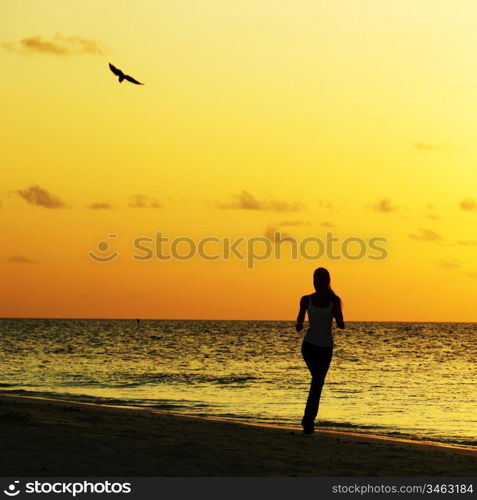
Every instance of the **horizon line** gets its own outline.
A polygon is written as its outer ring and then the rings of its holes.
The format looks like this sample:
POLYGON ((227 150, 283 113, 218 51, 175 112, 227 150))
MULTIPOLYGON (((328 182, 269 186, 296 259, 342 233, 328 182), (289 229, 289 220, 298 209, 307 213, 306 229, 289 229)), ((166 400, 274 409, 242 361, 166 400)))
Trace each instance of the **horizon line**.
MULTIPOLYGON (((33 317, 28 316, 20 317, 16 317, 0 316, 0 320, 87 320, 102 320, 125 321, 135 321, 138 319, 141 321, 223 321, 232 321, 237 322, 241 321, 246 322, 284 322, 295 323, 295 320, 277 319, 240 319, 234 318, 228 319, 218 318, 164 318, 142 317, 74 317, 33 317)), ((441 324, 464 323, 476 324, 477 320, 466 321, 464 320, 452 321, 412 320, 361 320, 346 320, 345 323, 436 323, 441 324)), ((305 324, 309 322, 306 320, 305 324)))

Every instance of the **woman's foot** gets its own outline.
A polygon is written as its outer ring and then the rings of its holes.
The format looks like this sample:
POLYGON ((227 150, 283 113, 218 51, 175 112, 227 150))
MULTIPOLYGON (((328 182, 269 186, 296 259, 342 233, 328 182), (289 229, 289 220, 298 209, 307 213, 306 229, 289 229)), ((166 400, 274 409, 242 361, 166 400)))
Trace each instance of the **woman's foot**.
POLYGON ((314 432, 314 423, 312 423, 306 422, 304 418, 303 418, 301 422, 301 424, 303 428, 303 434, 307 434, 307 435, 315 433, 314 432))

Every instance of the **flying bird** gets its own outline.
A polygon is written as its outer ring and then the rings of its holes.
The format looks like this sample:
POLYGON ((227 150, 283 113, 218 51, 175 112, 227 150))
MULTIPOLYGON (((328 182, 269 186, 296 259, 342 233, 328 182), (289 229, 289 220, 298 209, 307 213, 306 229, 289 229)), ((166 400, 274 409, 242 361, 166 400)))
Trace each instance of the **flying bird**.
POLYGON ((119 83, 120 83, 124 80, 126 80, 137 85, 143 85, 145 84, 138 81, 132 77, 124 73, 119 69, 110 63, 109 62, 109 67, 113 74, 114 74, 119 77, 118 78, 119 83))

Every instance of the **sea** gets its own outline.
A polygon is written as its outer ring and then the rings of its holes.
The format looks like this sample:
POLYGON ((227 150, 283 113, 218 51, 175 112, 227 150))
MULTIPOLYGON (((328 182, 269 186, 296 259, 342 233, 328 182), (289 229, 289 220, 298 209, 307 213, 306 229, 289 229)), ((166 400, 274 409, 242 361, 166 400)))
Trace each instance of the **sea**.
MULTIPOLYGON (((299 426, 310 383, 310 375, 301 356, 302 333, 297 334, 292 322, 268 321, 144 320, 137 327, 136 320, 55 319, 0 319, 0 392, 114 405, 147 407, 179 414, 207 416, 280 426, 299 426)), ((317 424, 321 428, 426 440, 477 447, 477 323, 461 323, 347 322, 346 330, 334 330, 335 345, 333 357, 322 394, 317 424)))

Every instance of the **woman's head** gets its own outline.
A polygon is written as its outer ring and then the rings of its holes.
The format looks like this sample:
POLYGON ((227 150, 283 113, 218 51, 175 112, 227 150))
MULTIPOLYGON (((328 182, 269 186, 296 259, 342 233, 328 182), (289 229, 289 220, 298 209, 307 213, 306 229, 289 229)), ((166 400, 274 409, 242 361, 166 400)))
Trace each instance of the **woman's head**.
POLYGON ((335 293, 331 287, 331 280, 329 271, 322 267, 318 267, 314 272, 313 277, 313 281, 314 287, 317 292, 324 292, 330 295, 331 299, 340 305, 341 305, 341 300, 335 293))
POLYGON ((322 267, 318 267, 314 272, 313 276, 313 280, 314 286, 317 291, 320 289, 330 289, 330 283, 331 281, 330 274, 327 269, 322 267))

